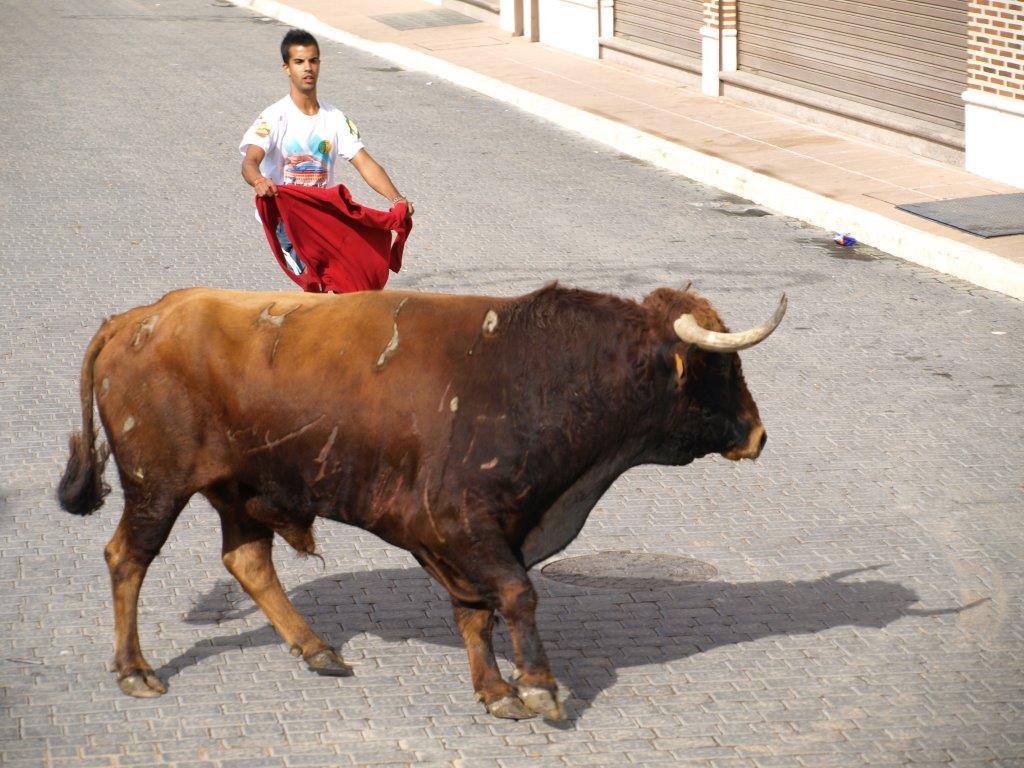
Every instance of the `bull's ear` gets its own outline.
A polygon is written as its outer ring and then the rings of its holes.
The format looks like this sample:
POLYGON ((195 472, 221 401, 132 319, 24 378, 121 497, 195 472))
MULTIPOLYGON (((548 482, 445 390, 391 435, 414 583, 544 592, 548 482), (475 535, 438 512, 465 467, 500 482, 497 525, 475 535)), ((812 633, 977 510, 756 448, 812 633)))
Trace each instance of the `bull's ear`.
POLYGON ((692 361, 692 353, 694 348, 689 345, 677 342, 663 344, 660 352, 660 362, 667 374, 672 386, 678 389, 683 387, 688 377, 692 361))
POLYGON ((680 390, 684 388, 687 382, 709 377, 716 378, 731 366, 734 355, 706 351, 694 345, 681 342, 663 344, 661 352, 661 363, 672 386, 680 390))

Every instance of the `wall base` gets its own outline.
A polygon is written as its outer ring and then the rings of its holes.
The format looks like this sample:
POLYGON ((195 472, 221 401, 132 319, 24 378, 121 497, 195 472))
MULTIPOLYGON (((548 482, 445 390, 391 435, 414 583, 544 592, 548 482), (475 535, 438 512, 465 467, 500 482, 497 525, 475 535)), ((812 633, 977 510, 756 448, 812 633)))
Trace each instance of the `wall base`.
POLYGON ((600 40, 600 58, 609 62, 643 72, 661 76, 691 86, 699 86, 701 75, 701 63, 699 59, 689 59, 663 50, 615 37, 605 37, 600 40))
POLYGON ((539 42, 591 59, 599 58, 598 40, 599 36, 599 0, 539 0, 539 42))
POLYGON ((981 176, 1018 187, 1024 188, 1024 100, 1017 100, 968 89, 962 96, 965 103, 966 170, 981 176))
POLYGON ((964 133, 951 128, 938 126, 782 83, 745 72, 721 72, 722 95, 733 100, 793 118, 827 130, 832 130, 905 151, 955 166, 964 166, 964 133))

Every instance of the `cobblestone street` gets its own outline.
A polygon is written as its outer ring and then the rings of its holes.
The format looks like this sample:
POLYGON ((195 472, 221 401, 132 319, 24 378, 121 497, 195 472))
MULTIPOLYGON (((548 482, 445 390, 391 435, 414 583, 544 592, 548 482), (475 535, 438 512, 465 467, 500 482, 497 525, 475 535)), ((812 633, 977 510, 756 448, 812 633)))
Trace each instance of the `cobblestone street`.
MULTIPOLYGON (((210 0, 70 0, 61 4, 15 0, 0 5, 5 107, 0 113, 0 275, 5 287, 0 336, 0 766, 240 768, 353 765, 443 766, 752 766, 1008 765, 1024 763, 1024 316, 1021 303, 861 247, 841 248, 826 233, 642 164, 492 101, 323 40, 319 94, 356 120, 367 147, 416 205, 416 228, 389 288, 516 296, 552 280, 638 299, 657 286, 694 284, 736 329, 762 323, 786 291, 790 310, 777 333, 741 358, 770 439, 757 463, 708 458, 684 468, 641 467, 616 482, 562 559, 609 551, 697 560, 699 579, 600 573, 570 584, 534 570, 540 628, 556 675, 569 694, 567 723, 496 721, 474 700, 466 657, 445 594, 407 554, 358 529, 322 522, 315 529, 323 560, 298 558, 278 539, 275 562, 294 604, 357 670, 351 679, 316 677, 294 658, 221 563, 218 516, 197 496, 181 516, 144 584, 139 615, 143 649, 170 692, 138 701, 122 695, 108 669, 114 636, 104 551, 123 506, 113 467, 106 474, 115 489, 99 512, 81 519, 59 510, 53 493, 67 457, 67 434, 80 424, 77 382, 84 348, 104 317, 191 285, 282 291, 292 286, 271 257, 239 170, 238 139, 261 109, 288 93, 277 48, 285 26, 210 0)), ((386 206, 344 162, 342 179, 367 206, 386 206)), ((502 624, 497 647, 505 673, 510 647, 502 624)))

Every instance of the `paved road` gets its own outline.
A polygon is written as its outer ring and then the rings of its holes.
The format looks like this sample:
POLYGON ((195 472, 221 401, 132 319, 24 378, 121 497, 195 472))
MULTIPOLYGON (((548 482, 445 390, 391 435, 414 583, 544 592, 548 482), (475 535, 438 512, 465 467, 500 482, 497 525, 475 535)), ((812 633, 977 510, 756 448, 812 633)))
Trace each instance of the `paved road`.
MULTIPOLYGON (((527 291, 550 279, 631 296, 692 279, 736 327, 762 320, 784 289, 792 307, 780 332, 743 358, 771 439, 757 465, 707 460, 685 469, 641 468, 626 475, 606 496, 567 556, 622 551, 696 559, 718 572, 705 582, 601 576, 590 563, 584 586, 537 576, 541 623, 556 673, 572 693, 567 726, 493 721, 473 701, 465 660, 444 598, 410 557, 365 533, 335 525, 318 527, 324 565, 277 550, 282 578, 299 606, 359 667, 351 680, 316 678, 297 664, 220 564, 215 517, 203 501, 184 512, 142 591, 143 648, 171 687, 165 698, 138 702, 121 696, 107 670, 113 625, 102 549, 120 514, 119 492, 90 519, 67 516, 52 501, 68 431, 78 423, 76 389, 81 352, 103 316, 193 283, 257 289, 286 286, 256 228, 238 170, 235 142, 259 108, 284 94, 275 51, 282 27, 217 3, 98 0, 45 4, 16 0, 0 5, 4 106, 0 113, 0 274, 4 282, 0 353, 0 591, 0 763, 6 766, 306 766, 367 764, 495 766, 652 764, 717 766, 938 764, 989 765, 1024 760, 1022 570, 1024 547, 1024 315, 1021 304, 867 251, 834 249, 823 232, 750 210, 744 203, 638 163, 484 99, 332 44, 325 45, 322 93, 355 116, 369 145, 418 204, 417 229, 394 287, 506 295, 527 291)), ((348 177, 363 200, 373 195, 348 177)))

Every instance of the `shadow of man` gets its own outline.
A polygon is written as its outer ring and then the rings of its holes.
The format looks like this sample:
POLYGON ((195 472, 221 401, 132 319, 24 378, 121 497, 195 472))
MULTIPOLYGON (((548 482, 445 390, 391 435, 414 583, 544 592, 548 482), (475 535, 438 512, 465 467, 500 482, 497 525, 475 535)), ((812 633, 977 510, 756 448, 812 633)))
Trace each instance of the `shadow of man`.
MULTIPOLYGON (((675 661, 722 646, 754 641, 771 636, 806 634, 846 626, 879 629, 906 617, 924 618, 958 614, 987 601, 982 599, 960 607, 932 609, 914 608, 919 596, 901 584, 879 580, 843 581, 848 577, 882 568, 877 566, 836 572, 811 581, 690 582, 645 578, 588 578, 586 588, 557 582, 533 571, 539 597, 538 624, 559 679, 570 688, 569 723, 579 717, 600 693, 616 683, 618 669, 675 661)), ((341 647, 354 636, 365 632, 390 643, 414 640, 460 649, 463 642, 453 623, 446 593, 417 566, 335 574, 310 581, 289 591, 292 601, 322 636, 341 647)), ((223 580, 200 598, 184 619, 189 623, 220 624, 251 615, 258 610, 232 581, 223 580)), ((204 640, 165 664, 157 673, 166 678, 224 650, 281 642, 270 625, 254 630, 204 640)), ((495 633, 495 653, 510 657, 510 643, 495 633)))

